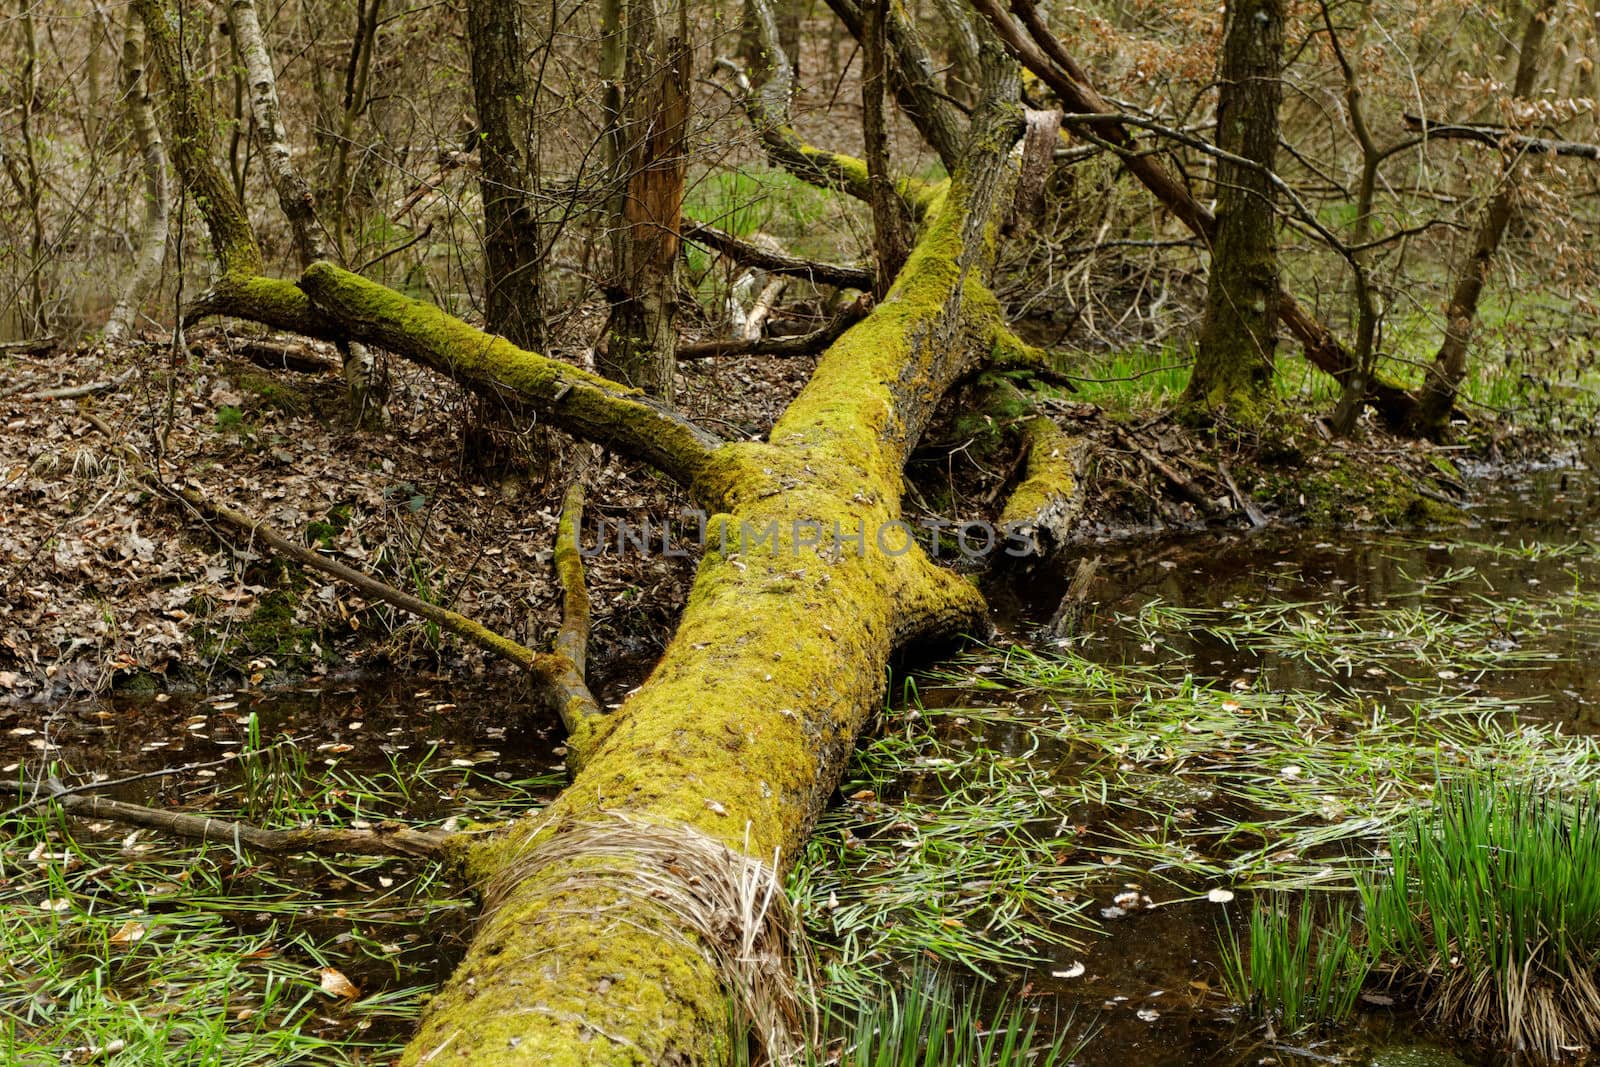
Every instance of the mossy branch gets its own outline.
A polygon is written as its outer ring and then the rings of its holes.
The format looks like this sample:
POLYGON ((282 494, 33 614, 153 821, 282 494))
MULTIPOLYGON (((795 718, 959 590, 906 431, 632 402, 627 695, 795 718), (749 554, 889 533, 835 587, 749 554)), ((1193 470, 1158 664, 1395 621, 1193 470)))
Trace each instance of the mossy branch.
MULTIPOLYGON (((748 75, 729 59, 719 59, 716 64, 730 71, 739 87, 742 105, 770 160, 804 181, 822 188, 840 191, 870 204, 872 187, 864 160, 810 145, 800 138, 789 115, 794 80, 789 58, 783 48, 770 0, 753 0, 747 7, 766 58, 765 77, 759 88, 753 86, 748 75)), ((920 217, 929 205, 936 186, 904 177, 895 184, 914 216, 920 217)))
POLYGON ((577 768, 593 747, 604 722, 604 714, 586 682, 587 655, 591 623, 591 608, 579 539, 586 494, 586 477, 593 457, 581 457, 573 481, 565 493, 556 534, 554 565, 563 596, 562 621, 554 641, 554 670, 549 691, 569 736, 570 763, 577 768))
POLYGON ((1041 551, 1060 546, 1070 538, 1072 526, 1081 512, 1083 500, 1079 475, 1087 449, 1084 440, 1069 436, 1049 417, 1041 415, 1028 420, 1023 431, 1027 456, 1023 479, 1011 493, 997 521, 1000 528, 1030 537, 1041 551))
POLYGON ((317 310, 351 339, 384 348, 429 367, 465 385, 531 411, 550 424, 584 440, 599 444, 648 463, 690 488, 724 441, 641 393, 571 365, 530 352, 476 328, 438 308, 327 263, 315 263, 299 283, 317 310))

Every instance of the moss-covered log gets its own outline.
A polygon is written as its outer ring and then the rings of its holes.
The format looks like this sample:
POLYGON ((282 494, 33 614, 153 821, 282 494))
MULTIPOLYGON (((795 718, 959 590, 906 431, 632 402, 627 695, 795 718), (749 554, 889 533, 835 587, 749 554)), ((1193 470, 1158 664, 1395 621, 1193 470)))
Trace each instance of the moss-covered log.
POLYGON ((1081 514, 1083 499, 1080 490, 1080 474, 1088 449, 1084 439, 1067 435, 1050 417, 1040 415, 1028 420, 1023 431, 1027 456, 1022 478, 1008 498, 998 520, 1001 529, 1030 538, 1042 554, 1059 547, 1070 539, 1073 527, 1081 514))
POLYGON ((709 925, 686 914, 682 900, 718 899, 715 872, 614 845, 637 827, 678 835, 687 854, 707 842, 760 861, 768 879, 791 862, 835 786, 857 734, 881 699, 890 650, 920 635, 958 632, 982 618, 982 599, 967 582, 932 564, 899 521, 904 462, 947 388, 989 353, 999 321, 982 280, 992 264, 995 213, 1005 210, 1010 183, 1009 151, 1021 128, 1010 77, 1006 92, 979 110, 964 165, 937 196, 904 271, 881 305, 825 352, 811 381, 774 427, 769 442, 732 443, 719 447, 694 483, 694 494, 716 515, 708 525, 707 548, 678 631, 652 675, 591 739, 574 782, 549 808, 476 851, 470 869, 489 889, 489 906, 464 963, 432 1005, 404 1063, 707 1064, 724 1055, 727 1012, 717 937, 740 937, 740 916, 709 925))

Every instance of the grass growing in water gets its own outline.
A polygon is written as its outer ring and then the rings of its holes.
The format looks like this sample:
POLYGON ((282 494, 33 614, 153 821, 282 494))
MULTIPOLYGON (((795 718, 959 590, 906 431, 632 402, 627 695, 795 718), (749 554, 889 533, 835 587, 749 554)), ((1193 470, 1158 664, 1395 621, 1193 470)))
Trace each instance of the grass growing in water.
MULTIPOLYGON (((432 984, 443 977, 452 930, 464 931, 472 902, 433 865, 370 857, 292 857, 262 861, 233 849, 176 842, 109 824, 66 819, 49 808, 31 808, 0 819, 0 1060, 9 1065, 99 1061, 115 1067, 310 1063, 344 1065, 385 1062, 398 1053, 432 984)), ((236 782, 200 785, 216 792, 191 803, 235 817, 247 807, 272 824, 358 825, 384 818, 437 821, 448 813, 431 809, 446 795, 455 814, 489 818, 534 806, 556 783, 554 776, 502 782, 430 756, 371 772, 289 758, 287 745, 262 746, 254 730, 236 782)))
POLYGON ((826 812, 791 880, 790 892, 813 935, 829 946, 828 980, 861 1000, 869 998, 877 976, 895 962, 927 954, 987 976, 996 968, 1031 964, 1052 946, 1071 945, 1085 924, 1079 892, 1085 873, 1065 858, 1075 850, 1071 831, 1061 818, 1052 767, 1032 746, 994 747, 937 731, 909 686, 904 724, 859 750, 843 789, 847 802, 826 812))
POLYGON ((1222 941, 1222 975, 1228 995, 1255 1015, 1265 1017, 1284 1035, 1295 1034, 1316 1024, 1341 1022, 1351 1015, 1371 965, 1369 953, 1358 942, 1350 906, 1341 903, 1330 907, 1325 917, 1311 900, 1302 896, 1298 913, 1293 918, 1282 900, 1254 901, 1246 947, 1231 928, 1222 941))
MULTIPOLYGON (((1075 1033, 1071 1018, 1052 1020, 1053 1037, 1041 1033, 1036 1010, 1020 999, 1005 997, 987 1013, 976 997, 964 995, 949 976, 919 963, 901 986, 887 988, 882 994, 865 1001, 835 993, 821 1011, 825 1030, 818 1045, 807 1048, 796 1067, 1051 1067, 1068 1064, 1080 1054, 1088 1038, 1075 1033)), ((735 1067, 750 1067, 752 1061, 744 1043, 735 1041, 735 1067)))
POLYGON ((1595 979, 1600 960, 1600 797, 1586 789, 1569 801, 1527 785, 1471 778, 1441 784, 1431 811, 1417 813, 1391 839, 1392 867, 1387 876, 1363 881, 1361 888, 1373 952, 1393 959, 1399 976, 1422 989, 1428 1009, 1442 1020, 1480 1032, 1511 1047, 1555 1060, 1567 1049, 1600 1042, 1600 988, 1595 979))

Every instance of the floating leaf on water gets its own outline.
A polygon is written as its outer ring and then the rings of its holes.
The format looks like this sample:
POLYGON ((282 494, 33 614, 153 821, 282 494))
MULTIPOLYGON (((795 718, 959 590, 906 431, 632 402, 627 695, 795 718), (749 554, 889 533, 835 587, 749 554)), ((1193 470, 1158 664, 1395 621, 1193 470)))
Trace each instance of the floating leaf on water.
POLYGON ((1059 979, 1072 979, 1080 977, 1086 972, 1086 965, 1081 961, 1076 961, 1065 970, 1055 970, 1051 972, 1052 977, 1059 979))
POLYGON ((1235 900, 1235 893, 1230 890, 1222 888, 1213 888, 1207 894, 1208 901, 1219 904, 1224 904, 1235 900))
POLYGON ((1147 1022, 1153 1022, 1160 1018, 1160 1013, 1154 1009, 1149 1008, 1139 1009, 1136 1013, 1137 1017, 1142 1021, 1147 1022))
POLYGON ((359 989, 341 972, 335 968, 323 967, 320 973, 320 988, 325 992, 333 996, 352 999, 360 995, 359 989))

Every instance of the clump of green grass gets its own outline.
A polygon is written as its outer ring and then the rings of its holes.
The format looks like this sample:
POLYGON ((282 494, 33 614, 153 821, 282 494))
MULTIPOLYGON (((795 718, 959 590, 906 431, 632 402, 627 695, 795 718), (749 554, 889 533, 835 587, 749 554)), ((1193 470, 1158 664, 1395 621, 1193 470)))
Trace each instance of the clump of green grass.
MULTIPOLYGON (((796 1067, 1053 1067, 1071 1062, 1087 1043, 1087 1035, 1075 1034, 1071 1017, 1054 1019, 1050 1037, 1040 1030, 1037 1009, 1014 997, 1004 997, 986 1014, 980 997, 963 993, 948 975, 919 962, 905 981, 867 1000, 850 993, 833 995, 823 1009, 824 1031, 802 1054, 796 1067)), ((735 1039, 735 1067, 748 1067, 753 1062, 746 1043, 735 1039)))
POLYGON ((1342 1022, 1351 1015, 1371 966, 1371 957, 1358 938, 1350 906, 1343 904, 1333 905, 1319 922, 1318 908, 1303 896, 1297 916, 1292 916, 1282 901, 1255 900, 1251 915, 1247 948, 1230 928, 1221 945, 1222 976, 1228 995, 1254 1015, 1266 1018, 1284 1035, 1294 1034, 1319 1024, 1342 1022))
POLYGON ((863 1006, 839 1043, 836 1057, 825 1050, 812 1050, 807 1057, 807 1067, 835 1064, 842 1067, 1045 1067, 1068 1063, 1078 1051, 1068 1044, 1068 1035, 1063 1028, 1052 1041, 1039 1041, 1036 1020, 1023 1003, 1011 999, 986 1023, 975 1001, 961 998, 946 980, 919 980, 915 978, 903 988, 891 991, 881 1002, 863 1006))
POLYGON ((1600 796, 1588 788, 1569 801, 1532 786, 1470 776, 1440 784, 1431 811, 1417 813, 1392 837, 1390 872, 1360 883, 1372 949, 1393 960, 1398 976, 1419 988, 1432 1015, 1551 1060, 1567 1050, 1600 1042, 1600 855, 1600 796))

